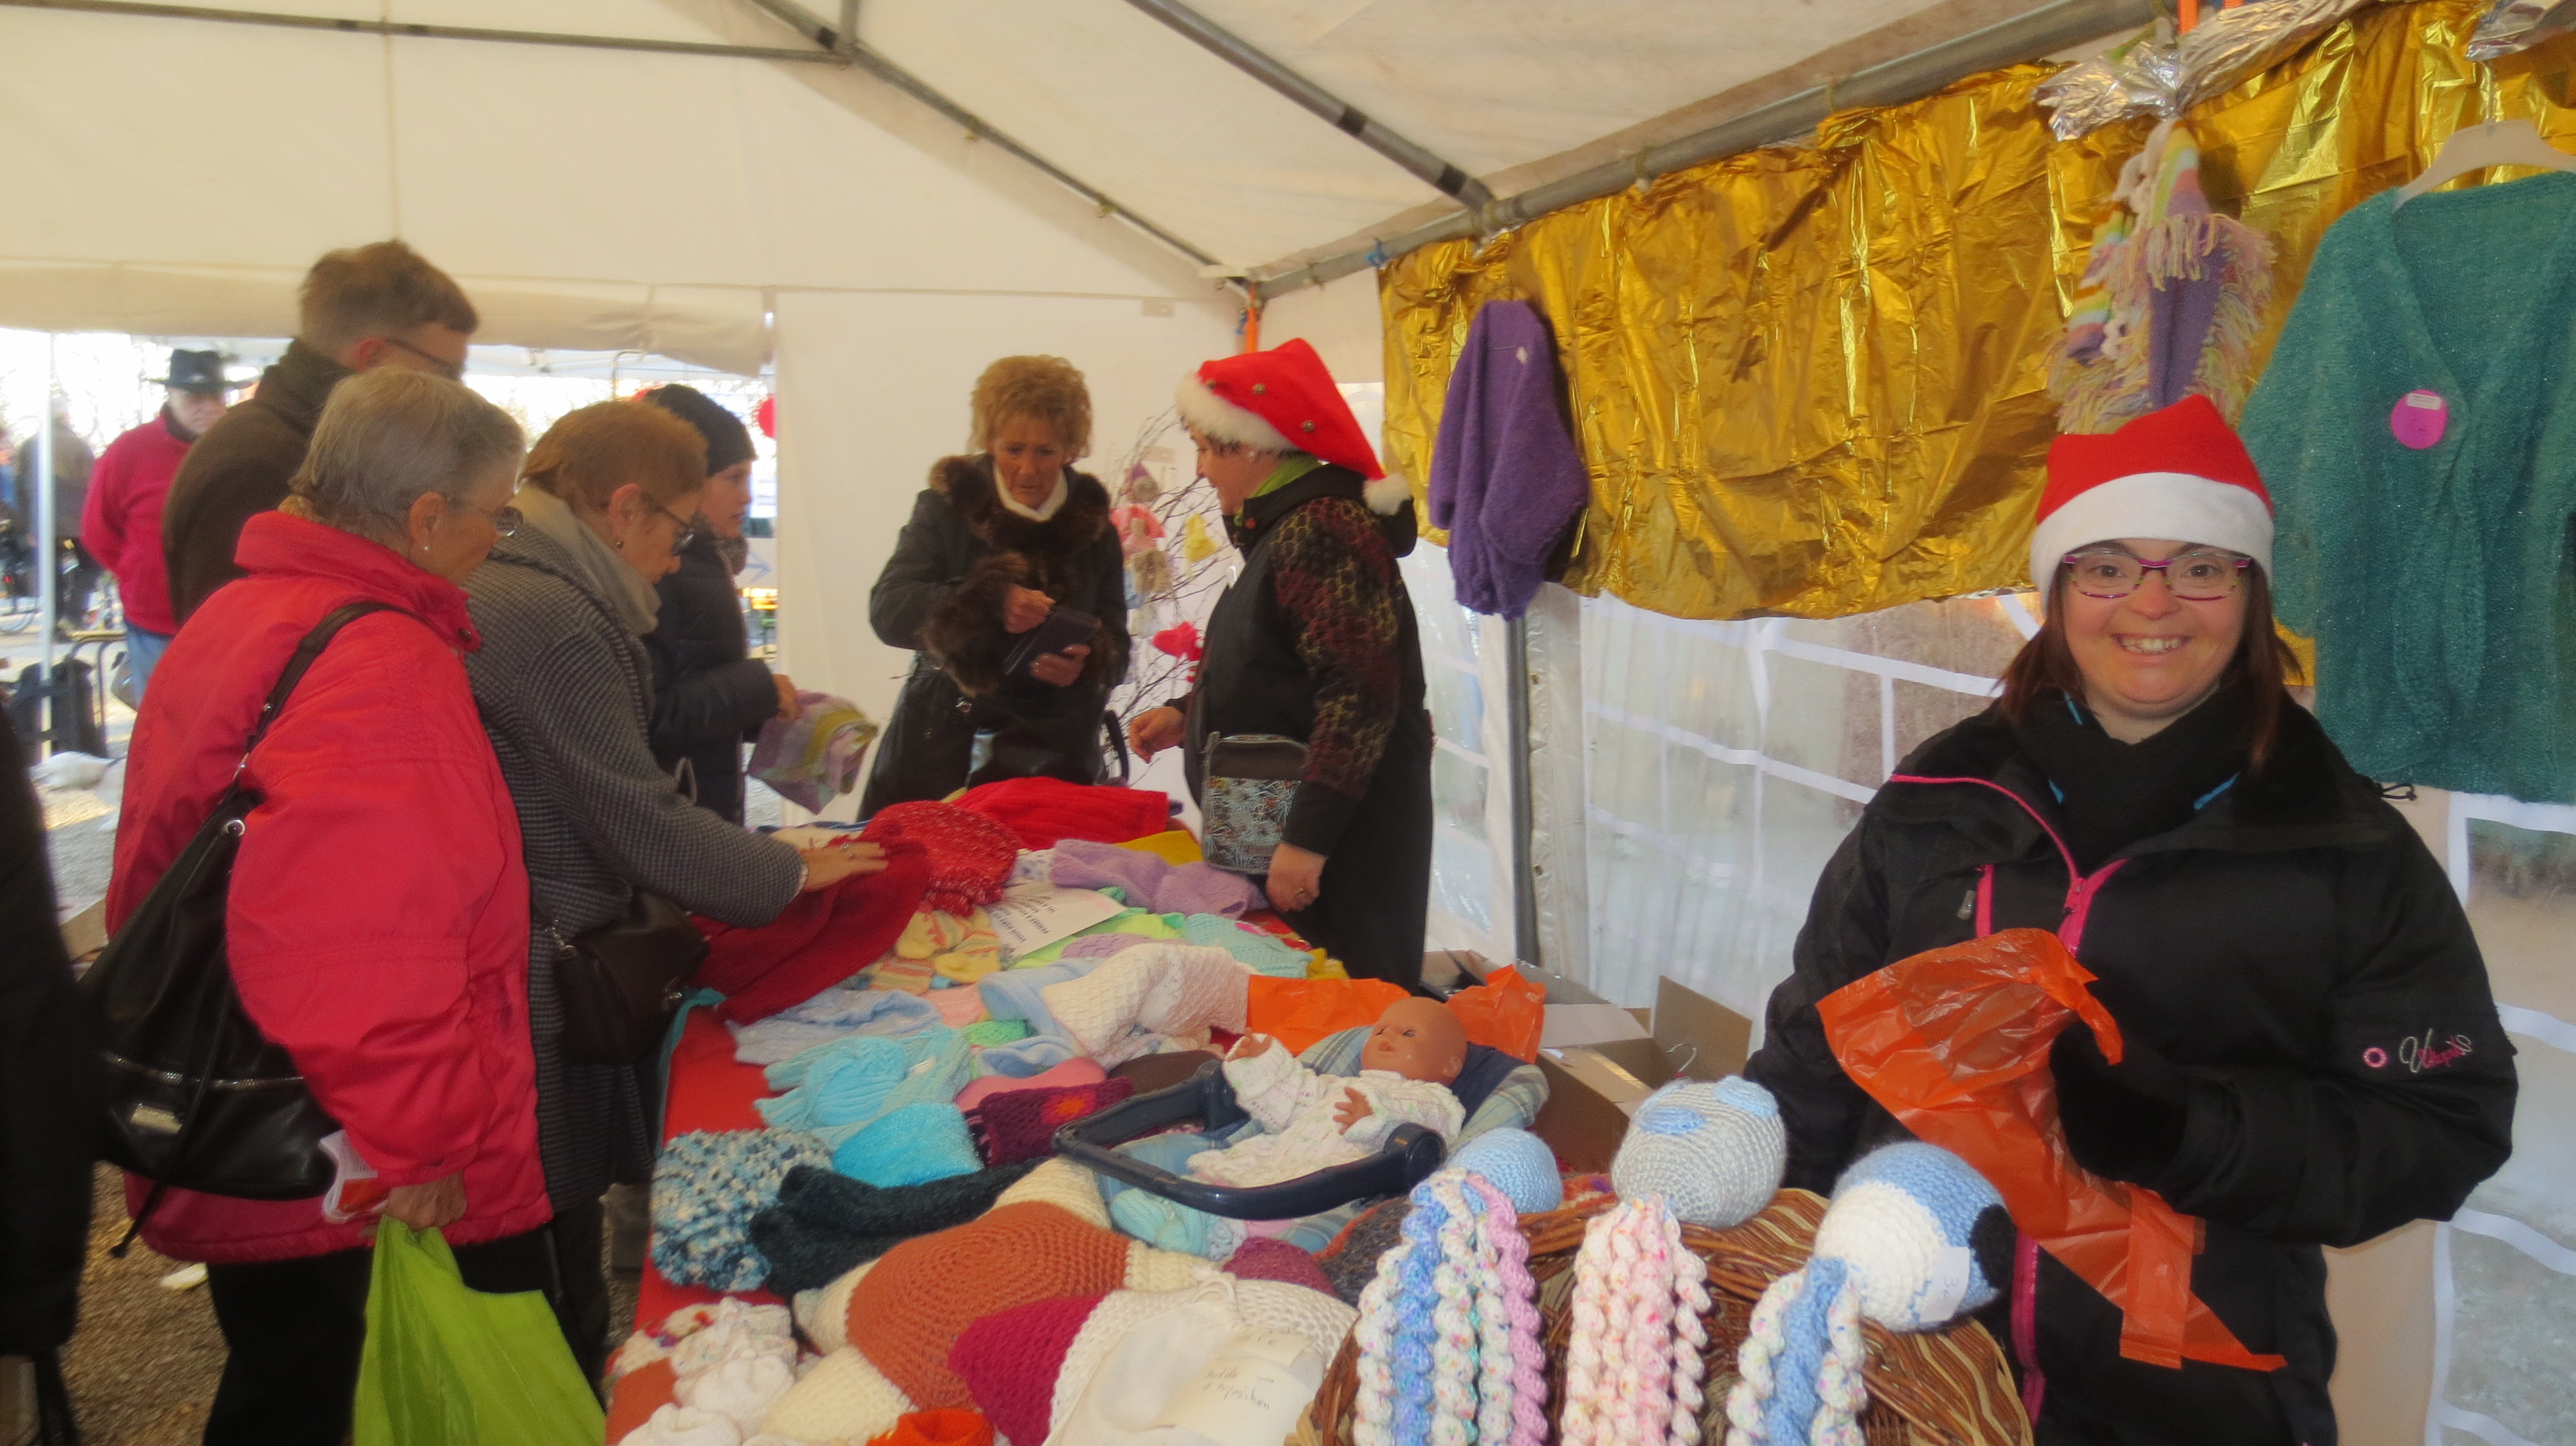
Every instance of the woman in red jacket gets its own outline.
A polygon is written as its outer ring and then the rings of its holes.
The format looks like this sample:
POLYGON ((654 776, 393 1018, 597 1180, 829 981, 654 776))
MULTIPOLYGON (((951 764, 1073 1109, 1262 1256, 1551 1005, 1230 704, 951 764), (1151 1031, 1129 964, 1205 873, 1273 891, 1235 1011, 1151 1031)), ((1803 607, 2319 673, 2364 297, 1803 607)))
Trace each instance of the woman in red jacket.
MULTIPOLYGON (((298 642, 327 614, 355 600, 392 605, 348 623, 313 665, 248 763, 246 780, 264 801, 249 816, 228 899, 229 962, 246 1013, 294 1062, 388 1194, 382 1212, 417 1228, 441 1228, 475 1288, 514 1291, 549 1287, 548 1204, 538 1157, 525 959, 529 891, 513 807, 471 696, 460 655, 478 646, 458 583, 517 521, 507 506, 525 441, 515 422, 459 384, 389 368, 343 381, 323 413, 286 507, 251 519, 236 552, 249 577, 220 591, 193 615, 163 661, 136 726, 108 914, 112 928, 130 915, 185 846, 231 778, 260 706, 298 642)), ((214 1307, 231 1353, 204 1432, 207 1443, 337 1446, 349 1430, 370 1270, 370 1220, 334 1223, 321 1200, 257 1201, 170 1190, 142 1223, 145 1242, 171 1258, 206 1262, 214 1307)))

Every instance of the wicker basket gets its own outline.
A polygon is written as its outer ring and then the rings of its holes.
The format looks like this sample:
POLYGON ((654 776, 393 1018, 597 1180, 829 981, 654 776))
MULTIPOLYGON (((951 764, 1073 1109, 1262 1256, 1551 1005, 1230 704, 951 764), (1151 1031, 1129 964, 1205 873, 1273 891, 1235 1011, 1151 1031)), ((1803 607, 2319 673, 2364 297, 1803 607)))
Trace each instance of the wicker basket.
MULTIPOLYGON (((1942 1332, 1897 1335, 1865 1321, 1867 1405, 1860 1423, 1869 1446, 2028 1446, 2032 1438, 2002 1353, 1983 1327, 1970 1320, 1942 1332)), ((1726 1232, 1685 1225, 1683 1242, 1708 1263, 1711 1302, 1705 1358, 1709 1403, 1703 1417, 1703 1441, 1722 1441, 1724 1398, 1755 1302, 1774 1279, 1805 1263, 1826 1202, 1812 1193, 1786 1189, 1756 1218, 1726 1232)), ((1574 1264, 1589 1219, 1615 1206, 1615 1198, 1603 1196, 1572 1207, 1522 1218, 1520 1224, 1530 1243, 1529 1268, 1538 1288, 1549 1392, 1550 1444, 1564 1384, 1574 1264)), ((1357 1392, 1357 1343, 1347 1339, 1325 1376, 1311 1413, 1323 1446, 1352 1446, 1352 1412, 1357 1392)))

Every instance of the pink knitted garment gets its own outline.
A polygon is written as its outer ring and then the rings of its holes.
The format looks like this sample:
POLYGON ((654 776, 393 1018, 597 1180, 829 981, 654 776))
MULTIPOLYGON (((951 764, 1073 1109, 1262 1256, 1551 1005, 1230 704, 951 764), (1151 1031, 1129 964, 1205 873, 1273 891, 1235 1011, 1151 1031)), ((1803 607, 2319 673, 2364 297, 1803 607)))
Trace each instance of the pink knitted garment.
POLYGON ((968 1325, 949 1353, 948 1365, 964 1382, 973 1402, 1001 1436, 1014 1443, 1042 1443, 1049 1434, 1053 1399, 1064 1356, 1104 1296, 1074 1296, 1042 1300, 987 1316, 968 1325))
POLYGON ((1223 1265, 1224 1270, 1240 1279, 1273 1281, 1306 1287, 1328 1295, 1333 1295, 1332 1286, 1311 1254, 1287 1241, 1273 1238, 1254 1238, 1246 1241, 1223 1265))

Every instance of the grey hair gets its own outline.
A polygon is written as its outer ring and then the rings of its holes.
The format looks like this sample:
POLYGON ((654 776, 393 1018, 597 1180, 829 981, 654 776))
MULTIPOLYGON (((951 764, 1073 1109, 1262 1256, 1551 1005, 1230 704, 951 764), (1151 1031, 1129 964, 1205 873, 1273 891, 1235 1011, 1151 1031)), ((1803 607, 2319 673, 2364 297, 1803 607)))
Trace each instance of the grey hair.
POLYGON ((460 383, 409 369, 387 367, 348 377, 335 386, 315 428, 304 462, 288 485, 316 521, 373 537, 390 527, 398 536, 406 528, 409 509, 418 498, 433 491, 451 503, 464 501, 470 490, 504 467, 514 476, 526 446, 524 430, 509 414, 460 383))

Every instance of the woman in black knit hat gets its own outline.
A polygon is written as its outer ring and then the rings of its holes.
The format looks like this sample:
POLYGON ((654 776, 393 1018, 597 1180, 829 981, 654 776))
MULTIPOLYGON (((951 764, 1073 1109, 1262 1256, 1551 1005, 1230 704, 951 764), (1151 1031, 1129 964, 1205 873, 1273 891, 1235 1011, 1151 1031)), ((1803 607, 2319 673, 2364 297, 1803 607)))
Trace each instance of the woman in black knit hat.
POLYGON ((660 603, 656 628, 643 639, 653 667, 652 748, 666 769, 684 770, 698 804, 737 824, 744 821, 743 746, 769 717, 793 717, 797 706, 793 683, 750 656, 735 577, 744 559, 743 524, 749 508, 753 443, 743 422, 719 403, 692 388, 674 383, 646 392, 642 399, 687 421, 706 439, 708 476, 697 529, 683 548, 677 570, 659 580, 660 603))

